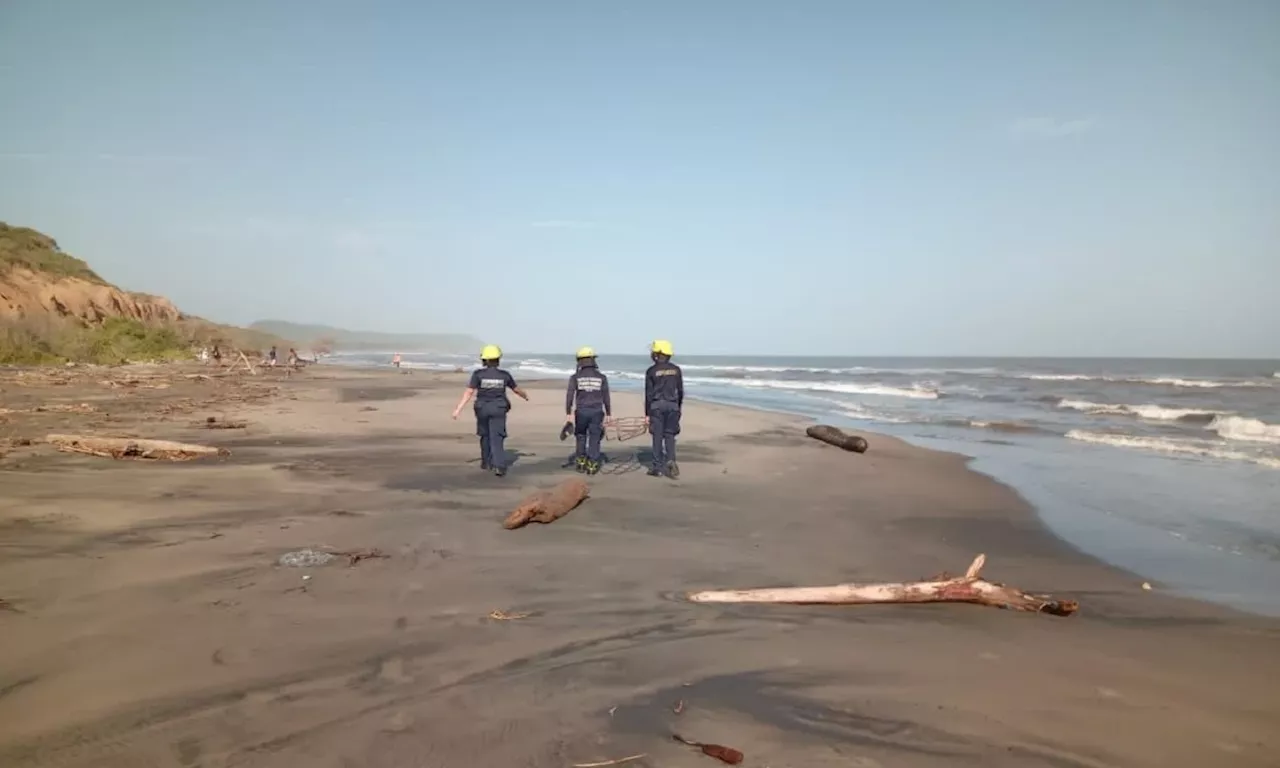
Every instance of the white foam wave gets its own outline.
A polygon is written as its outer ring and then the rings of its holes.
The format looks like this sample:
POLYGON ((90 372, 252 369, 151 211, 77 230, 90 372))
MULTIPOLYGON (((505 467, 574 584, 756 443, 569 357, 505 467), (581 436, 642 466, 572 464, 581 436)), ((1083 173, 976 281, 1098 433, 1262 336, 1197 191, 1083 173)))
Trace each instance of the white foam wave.
POLYGON ((1167 376, 1155 377, 1131 377, 1104 375, 1078 374, 1012 374, 1013 378, 1041 381, 1092 381, 1186 388, 1244 388, 1267 387, 1273 386, 1266 382, 1242 380, 1230 381, 1223 381, 1203 379, 1188 379, 1167 376))
POLYGON ((920 386, 898 387, 876 384, 860 384, 832 381, 800 381, 765 379, 725 379, 710 377, 686 377, 686 383, 701 384, 709 384, 754 389, 765 389, 791 391, 810 391, 860 395, 899 397, 918 399, 937 399, 939 394, 936 390, 920 386))
POLYGON ((1084 400, 1062 399, 1056 407, 1075 410, 1097 415, 1126 415, 1154 421, 1174 421, 1191 417, 1202 417, 1207 418, 1225 415, 1229 412, 1204 409, 1166 407, 1154 404, 1133 405, 1096 403, 1084 400))
POLYGON ((1217 432, 1220 436, 1229 440, 1280 444, 1280 425, 1272 425, 1257 419, 1237 416, 1224 415, 1217 417, 1208 425, 1207 429, 1217 432))
POLYGON ((844 407, 838 412, 844 417, 855 420, 885 423, 909 423, 910 420, 877 413, 869 411, 856 404, 844 404, 844 407))
POLYGON ((1273 469, 1280 469, 1280 459, 1264 456, 1258 456, 1228 449, 1208 441, 1138 436, 1093 432, 1082 430, 1071 430, 1065 435, 1069 439, 1106 446, 1137 449, 1179 455, 1196 456, 1224 460, 1249 462, 1273 469))
POLYGON ((528 374, 554 376, 568 376, 574 373, 574 369, 566 369, 553 367, 543 361, 537 360, 519 361, 514 367, 517 371, 528 374))

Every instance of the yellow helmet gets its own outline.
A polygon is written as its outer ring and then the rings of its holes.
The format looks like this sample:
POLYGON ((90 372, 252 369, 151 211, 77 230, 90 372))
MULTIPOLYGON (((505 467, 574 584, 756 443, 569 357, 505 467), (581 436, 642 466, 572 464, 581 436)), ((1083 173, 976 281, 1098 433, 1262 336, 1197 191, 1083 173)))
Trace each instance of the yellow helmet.
POLYGON ((673 356, 673 347, 670 341, 664 340, 656 340, 652 342, 651 349, 651 353, 662 354, 669 357, 673 356))
POLYGON ((485 345, 481 351, 480 358, 483 361, 497 360, 501 358, 502 354, 500 347, 493 345, 485 345))
POLYGON ((577 350, 576 357, 578 359, 595 358, 596 354, 593 348, 589 346, 583 346, 577 350))

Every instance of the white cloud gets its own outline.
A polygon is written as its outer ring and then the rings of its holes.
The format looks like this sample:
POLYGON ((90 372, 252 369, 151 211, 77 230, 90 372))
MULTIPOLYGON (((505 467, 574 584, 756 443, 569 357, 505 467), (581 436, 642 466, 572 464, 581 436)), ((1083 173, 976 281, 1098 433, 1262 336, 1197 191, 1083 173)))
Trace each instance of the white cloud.
POLYGON ((1063 119, 1047 117, 1023 117, 1015 120, 1008 126, 1009 133, 1016 138, 1027 139, 1058 139, 1087 133, 1096 127, 1098 121, 1094 118, 1083 118, 1063 119))
POLYGON ((571 220, 542 220, 532 222, 531 226, 537 228, 570 229, 582 229, 591 228, 595 226, 594 222, 571 220))

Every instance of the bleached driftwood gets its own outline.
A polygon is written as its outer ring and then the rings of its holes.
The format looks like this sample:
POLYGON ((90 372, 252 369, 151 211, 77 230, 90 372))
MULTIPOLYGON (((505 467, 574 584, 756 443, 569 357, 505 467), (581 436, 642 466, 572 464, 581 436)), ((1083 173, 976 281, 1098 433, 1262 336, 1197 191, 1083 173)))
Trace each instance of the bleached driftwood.
POLYGON ((503 524, 504 528, 511 529, 522 527, 530 522, 549 523, 563 516, 576 507, 589 496, 589 489, 586 483, 579 478, 571 478, 562 482, 553 489, 536 492, 525 499, 506 519, 503 524))
POLYGON ((868 442, 860 436, 850 435, 835 427, 827 425, 814 425, 806 429, 807 436, 840 448, 844 450, 859 453, 865 453, 868 448, 868 442))
POLYGON ((183 461, 203 457, 229 454, 228 450, 215 447, 158 440, 51 434, 45 440, 60 450, 116 459, 141 459, 183 461))
POLYGON ((973 562, 964 576, 955 578, 942 577, 935 580, 916 582, 853 584, 842 584, 829 586, 692 592, 687 597, 691 602, 708 603, 836 604, 847 605, 895 603, 963 602, 1067 617, 1078 610, 1078 602, 1069 600, 1057 600, 1048 596, 1031 595, 1011 587, 982 579, 979 574, 985 562, 985 555, 980 554, 973 562))

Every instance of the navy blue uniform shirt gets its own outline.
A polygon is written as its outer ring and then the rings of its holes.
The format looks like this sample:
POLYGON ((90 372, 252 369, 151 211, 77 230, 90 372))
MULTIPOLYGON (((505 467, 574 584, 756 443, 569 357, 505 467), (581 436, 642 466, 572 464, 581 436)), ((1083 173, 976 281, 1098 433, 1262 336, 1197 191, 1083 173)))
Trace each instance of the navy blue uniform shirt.
POLYGON ((611 415, 611 399, 607 377, 594 365, 586 365, 570 376, 566 394, 566 415, 573 413, 575 401, 578 410, 586 410, 603 408, 606 415, 611 415))
POLYGON ((517 384, 512 376, 506 371, 500 368, 492 367, 485 367, 473 371, 468 387, 476 391, 475 398, 475 407, 479 408, 483 405, 499 402, 509 410, 510 402, 507 396, 507 390, 516 388, 517 384))
POLYGON ((656 362, 647 369, 645 377, 645 394, 644 411, 646 416, 650 416, 650 407, 655 402, 662 401, 671 402, 682 408, 684 392, 682 370, 678 365, 668 362, 656 362))

